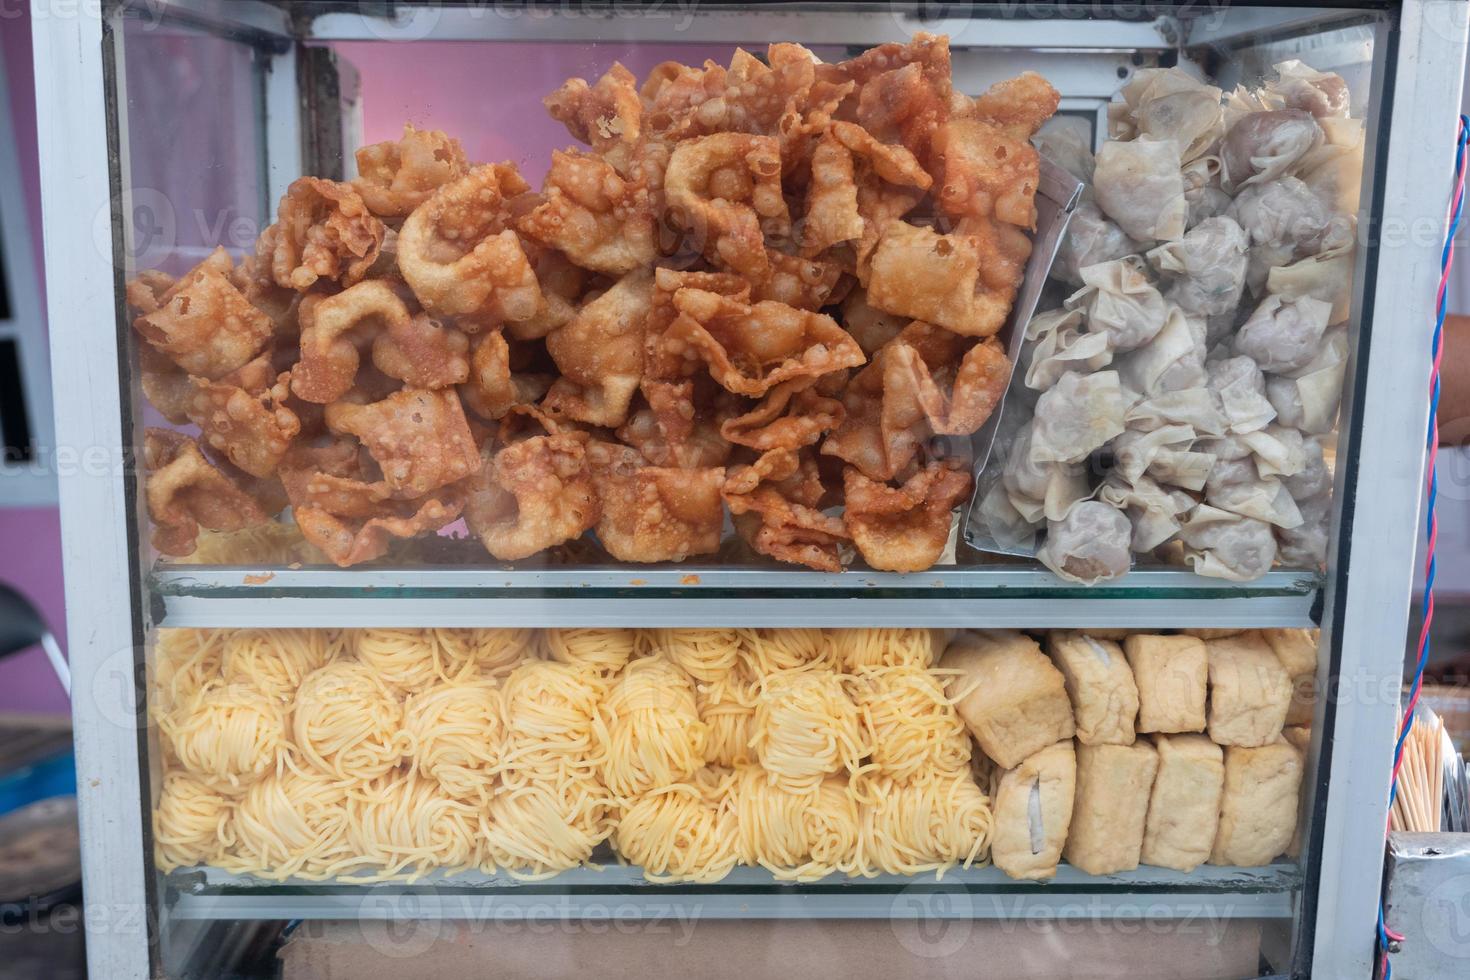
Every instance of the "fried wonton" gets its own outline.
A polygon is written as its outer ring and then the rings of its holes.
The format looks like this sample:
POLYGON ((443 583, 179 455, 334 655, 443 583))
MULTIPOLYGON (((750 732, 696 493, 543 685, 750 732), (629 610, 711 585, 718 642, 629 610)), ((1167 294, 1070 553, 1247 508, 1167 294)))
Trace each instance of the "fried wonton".
MULTIPOLYGON (((922 320, 964 335, 983 337, 998 333, 1009 314, 1025 256, 1017 263, 1006 260, 1004 226, 991 225, 972 233, 944 234, 900 221, 889 224, 876 244, 866 285, 866 300, 871 306, 890 313, 922 320)), ((1030 242, 1018 229, 1011 229, 1029 253, 1030 242)))
POLYGON ((953 509, 971 490, 970 474, 936 461, 927 465, 897 488, 871 480, 851 466, 844 471, 845 508, 843 521, 858 551, 872 568, 888 571, 907 572, 928 569, 940 556, 949 536, 953 509))
POLYGON ((702 386, 697 379, 670 381, 645 378, 640 386, 646 406, 634 412, 616 434, 621 441, 637 450, 650 464, 660 467, 682 469, 702 469, 723 465, 730 456, 732 446, 721 434, 722 420, 728 416, 728 404, 720 404, 723 391, 706 378, 702 386))
POLYGON ((185 557, 194 551, 199 530, 235 531, 265 523, 284 503, 258 490, 246 476, 227 464, 217 465, 206 458, 193 438, 170 430, 149 428, 145 434, 144 456, 148 474, 145 491, 149 513, 154 523, 153 546, 164 555, 185 557))
POLYGON ((564 124, 573 137, 590 146, 621 173, 626 174, 641 135, 642 106, 634 75, 619 63, 615 63, 593 86, 580 78, 569 79, 543 101, 551 117, 564 124))
POLYGON ((403 136, 398 141, 386 141, 362 147, 355 152, 359 176, 351 182, 371 213, 383 219, 402 219, 425 201, 437 188, 464 175, 469 169, 467 158, 459 141, 438 130, 419 130, 405 123, 403 136))
POLYGON ((948 38, 919 32, 907 44, 891 43, 876 46, 836 67, 849 78, 859 83, 855 121, 882 142, 901 144, 922 162, 927 163, 933 133, 948 119, 951 99, 951 64, 948 38))
POLYGON ((660 266, 655 270, 651 309, 645 323, 644 334, 644 372, 646 377, 667 380, 679 379, 693 375, 705 365, 698 352, 681 343, 665 343, 665 333, 681 313, 675 303, 676 294, 687 287, 725 296, 741 303, 749 303, 751 290, 749 282, 734 274, 697 271, 680 271, 660 266))
POLYGON ((432 391, 406 388, 376 402, 364 405, 343 401, 327 406, 326 421, 333 432, 350 434, 360 439, 381 469, 385 483, 397 499, 413 499, 468 476, 478 468, 481 458, 454 389, 432 391))
POLYGON ((680 561, 692 555, 709 554, 718 550, 723 519, 721 491, 725 473, 722 467, 687 469, 650 466, 637 450, 611 443, 593 441, 587 451, 601 503, 602 515, 595 528, 602 546, 617 560, 636 562, 680 561))
POLYGON ((432 315, 453 317, 462 329, 473 330, 532 319, 544 309, 545 303, 534 271, 516 232, 509 227, 513 218, 509 200, 530 190, 512 163, 477 166, 464 176, 439 188, 405 220, 397 241, 398 267, 425 311, 432 315))
POLYGON ((784 238, 790 233, 790 215, 782 192, 780 148, 774 138, 726 131, 680 142, 673 151, 665 178, 664 191, 672 219, 686 232, 695 248, 713 262, 755 282, 764 281, 772 273, 764 236, 784 238))
POLYGON ((361 354, 376 337, 397 327, 406 330, 411 318, 407 305, 394 289, 379 279, 358 284, 332 296, 310 298, 301 307, 300 360, 293 371, 292 390, 302 400, 325 405, 341 398, 354 386, 361 361, 361 354))
POLYGON ((843 271, 837 263, 768 250, 771 272, 770 278, 756 285, 752 295, 755 300, 770 300, 803 310, 816 311, 841 299, 837 292, 843 271))
POLYGON ((469 341, 464 333, 441 321, 422 313, 415 316, 387 321, 386 328, 373 340, 372 357, 374 366, 384 374, 403 382, 409 387, 436 389, 463 383, 468 379, 470 370, 469 341))
POLYGON ((377 558, 386 553, 393 539, 408 539, 440 529, 458 519, 464 507, 463 496, 451 488, 423 498, 385 503, 376 515, 360 520, 347 519, 320 508, 307 506, 293 509, 293 516, 304 538, 340 567, 347 567, 377 558))
POLYGON ((1041 124, 1053 115, 1061 97, 1039 74, 1029 73, 997 84, 934 133, 933 150, 941 181, 935 197, 940 208, 952 217, 988 219, 1030 231, 1035 225, 1034 197, 1039 180, 1039 155, 1029 141, 1041 124))
POLYGON ((522 559, 579 537, 601 519, 601 506, 587 458, 585 433, 558 431, 505 444, 487 442, 481 449, 481 466, 465 485, 469 494, 464 513, 466 524, 492 556, 505 561, 522 559))
POLYGON ((254 477, 265 478, 272 475, 301 428, 300 419, 286 404, 289 391, 289 373, 282 373, 268 386, 260 384, 258 379, 231 376, 215 381, 199 378, 190 379, 192 390, 185 407, 188 419, 200 427, 202 437, 211 448, 222 454, 238 468, 254 477))
POLYGON ((751 464, 730 469, 722 491, 739 533, 755 551, 780 560, 830 572, 841 572, 840 543, 850 538, 841 518, 824 514, 820 509, 826 495, 814 458, 781 448, 764 454, 751 464))
POLYGON ((646 187, 623 178, 609 162, 592 154, 570 151, 553 153, 552 163, 543 188, 544 202, 518 220, 517 228, 527 236, 562 252, 573 262, 586 269, 610 275, 621 275, 652 265, 658 257, 654 214, 650 192, 646 187))
POLYGON ((322 279, 348 287, 362 280, 377 259, 387 231, 382 221, 369 212, 361 196, 351 185, 314 177, 304 177, 293 182, 279 204, 276 224, 267 229, 272 277, 278 285, 304 292, 322 279))
POLYGON ((694 288, 681 288, 672 296, 678 314, 658 341, 663 351, 677 350, 687 357, 691 353, 707 364, 711 376, 730 392, 759 398, 777 384, 794 378, 815 377, 861 364, 865 359, 857 343, 828 316, 769 301, 748 304, 725 295, 694 288))
POLYGON ((589 272, 573 263, 563 253, 530 240, 523 242, 543 295, 544 305, 541 311, 528 320, 507 323, 505 328, 510 338, 521 340, 531 340, 544 337, 553 330, 568 323, 575 315, 592 276, 589 272))
POLYGON ((499 420, 514 407, 531 405, 546 394, 552 380, 548 375, 521 373, 513 370, 510 344, 500 330, 479 335, 475 343, 469 378, 459 389, 463 404, 478 416, 490 420, 499 420))
POLYGON ((644 270, 626 276, 597 298, 584 305, 572 320, 546 337, 546 348, 562 373, 549 390, 542 407, 552 415, 610 428, 623 424, 643 373, 644 326, 653 306, 653 277, 644 270))
POLYGON ((224 248, 219 248, 182 278, 158 292, 164 282, 156 277, 141 281, 129 289, 129 301, 153 309, 134 320, 134 328, 157 351, 164 354, 190 375, 208 378, 220 377, 252 360, 267 344, 274 328, 268 316, 251 305, 232 280, 233 262, 224 248))
POLYGON ((931 325, 915 321, 875 354, 872 362, 854 377, 841 396, 847 415, 838 428, 822 445, 822 453, 843 459, 873 480, 887 481, 898 477, 913 463, 921 448, 932 435, 970 435, 983 425, 999 403, 1009 379, 1010 365, 998 343, 992 339, 978 344, 931 325))
MULTIPOLYGON (((799 378, 776 385, 751 411, 726 421, 720 427, 721 436, 730 442, 764 452, 775 449, 795 449, 815 444, 826 433, 840 426, 845 416, 844 403, 832 396, 841 385, 823 385, 825 379, 799 378)), ((840 381, 846 379, 841 375, 828 375, 840 381)))
POLYGON ((812 154, 812 179, 808 190, 806 223, 802 242, 804 254, 815 254, 843 242, 853 242, 859 272, 865 272, 868 257, 885 228, 913 210, 933 181, 911 152, 902 146, 882 143, 857 124, 840 121, 833 123, 812 154))

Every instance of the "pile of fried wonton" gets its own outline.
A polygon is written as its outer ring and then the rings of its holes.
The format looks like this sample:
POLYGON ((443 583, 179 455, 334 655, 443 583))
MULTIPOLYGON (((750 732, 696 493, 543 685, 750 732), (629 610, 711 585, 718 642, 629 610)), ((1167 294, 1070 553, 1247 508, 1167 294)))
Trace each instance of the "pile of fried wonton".
POLYGON ((593 532, 608 554, 624 562, 672 562, 718 550, 727 507, 739 534, 756 553, 833 572, 855 551, 872 568, 909 572, 932 566, 946 544, 955 505, 970 493, 969 463, 931 450, 936 437, 974 434, 997 406, 1010 372, 998 339, 1029 256, 1039 158, 1028 140, 1057 109, 1058 92, 1030 72, 972 99, 952 89, 948 40, 920 33, 908 44, 884 44, 841 64, 824 64, 799 44, 772 44, 764 60, 738 49, 729 66, 663 63, 641 82, 618 64, 594 83, 572 78, 544 100, 548 111, 588 148, 556 152, 539 193, 508 163, 472 164, 455 138, 406 126, 403 139, 358 150, 358 177, 346 183, 306 176, 292 184, 253 254, 238 264, 221 248, 182 278, 146 271, 128 284, 146 397, 169 422, 200 434, 153 428, 146 433, 147 499, 159 552, 179 557, 193 552, 200 528, 231 532, 270 521, 287 507, 304 537, 342 567, 383 556, 393 540, 432 533, 461 518, 495 559, 517 561, 593 532))

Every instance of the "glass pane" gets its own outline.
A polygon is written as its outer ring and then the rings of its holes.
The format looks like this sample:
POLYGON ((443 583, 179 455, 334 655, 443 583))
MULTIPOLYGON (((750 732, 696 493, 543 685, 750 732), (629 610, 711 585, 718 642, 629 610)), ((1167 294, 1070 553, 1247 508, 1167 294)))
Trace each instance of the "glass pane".
POLYGON ((893 974, 1007 954, 1019 928, 1046 954, 1019 976, 1138 962, 1141 927, 1149 965, 1203 978, 1265 975, 1309 968, 1297 915, 1314 907, 1318 868, 1298 843, 1317 816, 1311 689, 1332 679, 1316 648, 1332 536, 1340 406, 1367 282, 1365 120, 1378 124, 1389 15, 1313 8, 1139 9, 1114 17, 1029 4, 1025 15, 920 20, 904 6, 766 4, 596 18, 465 5, 401 7, 390 20, 339 6, 179 5, 156 21, 124 12, 109 35, 118 159, 129 404, 147 464, 136 476, 148 731, 144 771, 162 975, 319 971, 353 930, 372 955, 404 956, 401 925, 432 923, 423 955, 447 976, 478 972, 437 939, 482 932, 506 964, 526 954, 506 923, 559 922, 558 949, 577 965, 641 954, 661 915, 689 925, 688 954, 754 976, 799 969, 801 948, 839 949, 893 974))

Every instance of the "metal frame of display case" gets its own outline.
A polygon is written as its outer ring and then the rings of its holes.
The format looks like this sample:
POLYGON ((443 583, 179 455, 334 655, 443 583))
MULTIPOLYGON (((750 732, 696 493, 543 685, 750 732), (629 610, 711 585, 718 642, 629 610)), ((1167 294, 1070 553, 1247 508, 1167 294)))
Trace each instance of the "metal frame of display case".
MULTIPOLYGON (((1370 975, 1389 769, 1423 465, 1431 312, 1467 29, 1462 0, 1408 0, 1388 6, 1397 23, 1377 32, 1374 94, 1367 121, 1370 214, 1387 217, 1358 256, 1357 338, 1335 479, 1337 534, 1325 578, 1287 571, 1241 586, 1169 571, 1142 571, 1100 590, 1079 590, 1031 568, 962 565, 909 576, 726 569, 426 568, 339 570, 145 566, 144 519, 129 448, 137 443, 121 296, 126 208, 119 133, 106 100, 116 86, 108 26, 142 5, 115 0, 100 20, 80 4, 73 16, 36 18, 34 31, 57 443, 69 462, 59 476, 91 972, 110 979, 148 977, 157 968, 161 916, 175 926, 233 917, 373 917, 455 915, 468 902, 513 903, 538 894, 592 895, 615 884, 634 902, 669 894, 622 877, 571 876, 540 891, 465 876, 411 887, 264 883, 208 873, 159 879, 148 860, 148 731, 143 679, 149 637, 154 626, 574 623, 836 625, 1323 626, 1316 746, 1308 773, 1313 815, 1304 864, 1177 874, 1153 868, 1097 880, 1063 870, 1054 886, 1007 882, 988 868, 949 876, 939 885, 902 882, 906 897, 955 890, 981 902, 1012 894, 1027 908, 1119 917, 1145 896, 1174 911, 1230 908, 1265 917, 1299 915, 1295 960, 1330 978, 1370 975), (1093 907, 1068 900, 1102 895, 1093 907)), ((433 10, 404 4, 391 21, 340 11, 302 20, 268 3, 176 0, 149 14, 258 41, 268 55, 261 96, 269 190, 277 195, 305 160, 297 47, 281 42, 304 28, 307 40, 544 39, 534 16, 499 16, 491 5, 433 10)), ((1013 66, 1103 72, 1126 53, 1168 51, 1193 42, 1238 46, 1320 22, 1321 13, 1259 8, 1216 19, 1070 20, 1047 25, 1044 50, 1033 53, 1038 25, 1007 20, 924 23, 1013 66)), ((887 3, 859 15, 792 7, 743 13, 735 23, 714 4, 701 7, 677 38, 683 42, 801 40, 830 44, 870 45, 916 26, 887 3)), ((744 870, 700 894, 743 915, 901 915, 892 881, 787 886, 744 870)), ((635 38, 649 25, 610 14, 558 22, 558 40, 635 38)), ((945 914, 920 902, 916 915, 945 914)))

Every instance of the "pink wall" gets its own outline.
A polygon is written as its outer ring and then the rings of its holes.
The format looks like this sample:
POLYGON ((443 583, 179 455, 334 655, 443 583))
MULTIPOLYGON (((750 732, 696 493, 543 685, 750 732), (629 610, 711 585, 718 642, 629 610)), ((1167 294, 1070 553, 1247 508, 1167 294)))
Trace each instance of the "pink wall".
MULTIPOLYGON (((60 551, 59 516, 55 508, 0 508, 0 579, 29 596, 56 630, 65 648, 64 600, 60 551)), ((29 4, 19 4, 14 7, 19 16, 0 17, 0 31, 5 67, 5 90, 16 135, 16 147, 26 199, 36 268, 41 275, 42 261, 39 184, 35 123, 36 114, 32 70, 29 4)), ((0 711, 67 713, 69 705, 43 653, 37 648, 0 662, 0 711)))
POLYGON ((334 44, 336 52, 360 71, 365 143, 398 138, 406 121, 420 128, 440 129, 460 139, 473 162, 514 161, 532 184, 539 184, 549 164, 550 151, 577 145, 566 129, 548 115, 539 101, 570 77, 583 77, 592 83, 617 60, 641 78, 653 67, 669 59, 698 65, 708 58, 727 64, 734 46, 699 44, 549 43, 520 42, 488 44, 452 42, 393 43, 355 42, 334 44))

